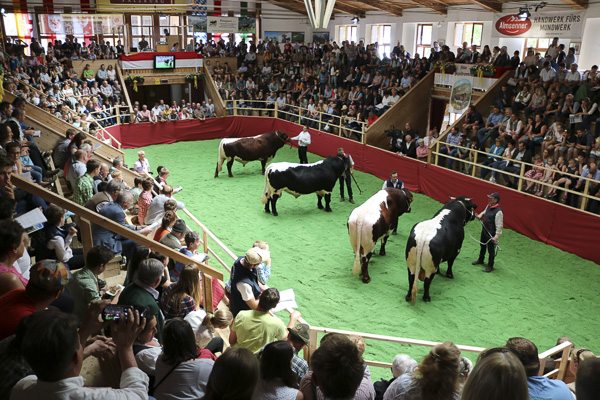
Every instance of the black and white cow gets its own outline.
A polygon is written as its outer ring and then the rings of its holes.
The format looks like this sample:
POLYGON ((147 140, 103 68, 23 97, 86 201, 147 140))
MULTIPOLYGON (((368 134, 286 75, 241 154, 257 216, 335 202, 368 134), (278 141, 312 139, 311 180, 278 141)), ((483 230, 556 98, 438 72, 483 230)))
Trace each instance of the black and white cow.
POLYGON ((218 151, 218 160, 214 178, 217 178, 220 171, 225 160, 227 160, 228 177, 233 177, 232 172, 232 166, 234 161, 238 161, 244 166, 249 162, 257 160, 261 160, 262 174, 266 173, 265 172, 266 163, 270 161, 274 158, 277 151, 284 146, 284 144, 290 142, 288 135, 281 131, 271 132, 247 138, 229 138, 221 140, 218 151))
POLYGON ((377 192, 363 204, 353 210, 347 223, 351 245, 356 256, 352 272, 356 275, 361 274, 364 283, 369 283, 368 265, 371 257, 374 253, 377 241, 381 238, 380 255, 386 256, 385 246, 390 233, 397 228, 399 216, 406 212, 411 212, 412 195, 408 189, 387 188, 377 192))
POLYGON ((446 203, 442 209, 436 213, 432 219, 421 222, 413 226, 406 247, 406 260, 408 269, 409 287, 406 297, 406 301, 410 301, 414 304, 418 289, 418 280, 424 280, 424 291, 423 300, 427 302, 431 301, 429 294, 429 287, 441 263, 447 261, 448 265, 446 276, 453 279, 452 268, 453 264, 461 249, 464 238, 464 225, 475 218, 474 210, 478 207, 469 198, 457 197, 446 203))
POLYGON ((272 207, 272 214, 277 217, 276 200, 282 195, 283 191, 290 193, 297 198, 301 195, 316 193, 318 197, 318 208, 323 210, 322 198, 325 197, 325 211, 330 212, 331 193, 338 179, 344 171, 345 167, 345 162, 339 156, 330 156, 329 158, 310 164, 301 164, 285 162, 275 163, 270 164, 267 169, 265 175, 265 183, 263 192, 261 198, 261 203, 265 205, 265 212, 270 213, 270 204, 272 207))

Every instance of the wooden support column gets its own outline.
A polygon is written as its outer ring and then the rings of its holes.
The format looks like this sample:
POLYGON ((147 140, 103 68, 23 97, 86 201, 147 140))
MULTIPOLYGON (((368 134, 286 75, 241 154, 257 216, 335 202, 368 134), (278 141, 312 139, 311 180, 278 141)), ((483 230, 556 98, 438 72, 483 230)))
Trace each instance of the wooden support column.
POLYGON ((202 288, 204 300, 204 309, 208 312, 214 312, 213 301, 212 283, 212 279, 208 274, 201 273, 202 281, 202 288))
POLYGON ((91 223, 87 220, 82 218, 78 218, 78 226, 80 230, 82 241, 82 245, 85 258, 88 252, 93 246, 93 240, 92 236, 91 223))

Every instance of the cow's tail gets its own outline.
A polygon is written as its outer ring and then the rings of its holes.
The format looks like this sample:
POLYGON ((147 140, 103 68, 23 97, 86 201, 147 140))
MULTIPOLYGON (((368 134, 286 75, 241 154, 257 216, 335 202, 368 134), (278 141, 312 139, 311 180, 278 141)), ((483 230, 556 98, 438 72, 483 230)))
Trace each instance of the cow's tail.
POLYGON ((415 266, 414 279, 412 288, 411 293, 411 302, 413 305, 415 304, 418 291, 418 284, 421 266, 422 261, 421 261, 423 245, 417 242, 417 252, 415 260, 415 266))
POLYGON ((361 272, 361 252, 362 226, 363 222, 359 215, 356 221, 356 236, 355 259, 352 271, 353 275, 359 275, 361 272))
POLYGON ((224 149, 223 148, 224 144, 223 140, 222 140, 219 145, 218 150, 217 173, 222 171, 222 166, 225 159, 224 149))
POLYGON ((264 175, 265 181, 264 188, 261 197, 261 203, 263 204, 267 204, 268 200, 271 196, 272 192, 272 189, 269 182, 269 178, 270 167, 267 167, 267 168, 264 175))

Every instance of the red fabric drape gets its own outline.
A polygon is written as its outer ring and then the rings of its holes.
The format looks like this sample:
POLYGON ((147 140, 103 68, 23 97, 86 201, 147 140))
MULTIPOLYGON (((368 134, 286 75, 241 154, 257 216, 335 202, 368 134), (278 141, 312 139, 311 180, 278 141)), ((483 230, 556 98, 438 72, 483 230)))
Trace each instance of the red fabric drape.
MULTIPOLYGON (((310 129, 312 143, 307 150, 324 157, 336 154, 338 147, 344 147, 345 151, 353 156, 356 169, 386 180, 390 171, 395 170, 411 191, 422 193, 441 202, 446 202, 451 197, 463 196, 472 197, 481 212, 487 203, 487 194, 497 191, 501 197, 501 206, 505 214, 505 226, 528 237, 559 248, 600 264, 600 252, 589 242, 600 230, 600 218, 582 212, 541 198, 534 197, 439 167, 427 164, 353 141, 310 129)), ((142 147, 147 145, 232 137, 248 137, 279 129, 294 137, 302 130, 300 125, 272 118, 242 117, 208 119, 203 122, 194 120, 159 123, 152 125, 146 123, 111 127, 109 131, 121 142, 124 148, 142 147)))

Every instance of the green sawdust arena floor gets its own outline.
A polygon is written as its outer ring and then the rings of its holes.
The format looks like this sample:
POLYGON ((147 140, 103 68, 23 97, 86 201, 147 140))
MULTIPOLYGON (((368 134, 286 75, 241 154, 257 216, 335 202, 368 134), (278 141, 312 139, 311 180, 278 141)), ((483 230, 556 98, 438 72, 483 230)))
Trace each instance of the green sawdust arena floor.
MULTIPOLYGON (((431 285, 431 304, 421 301, 423 285, 420 281, 417 303, 413 307, 404 300, 408 284, 404 254, 407 238, 412 226, 433 216, 442 204, 423 195, 416 194, 411 213, 400 216, 397 236, 391 236, 387 245, 387 257, 373 256, 369 270, 372 281, 367 285, 351 273, 354 257, 348 238, 346 223, 351 211, 381 188, 382 182, 374 176, 356 171, 355 176, 364 193, 360 196, 355 188, 356 205, 339 201, 339 189, 336 184, 332 197, 332 214, 316 208, 316 195, 294 197, 286 193, 278 202, 279 217, 266 214, 260 200, 264 182, 258 161, 243 166, 236 162, 233 167, 234 178, 228 178, 225 164, 218 180, 214 178, 219 140, 150 146, 144 149, 153 169, 162 164, 170 169, 169 185, 185 187, 176 197, 236 254, 241 255, 257 240, 269 241, 274 268, 268 285, 281 289, 294 288, 302 316, 312 325, 377 334, 434 341, 450 340, 458 344, 485 347, 503 345, 509 337, 519 336, 530 338, 542 351, 554 346, 557 337, 567 335, 578 345, 600 352, 600 320, 598 316, 600 267, 594 263, 530 239, 513 231, 505 230, 500 241, 503 250, 496 259, 496 270, 491 274, 482 273, 482 266, 470 265, 478 257, 479 245, 466 234, 461 253, 454 264, 454 281, 438 274, 431 285)), ((398 353, 407 353, 419 360, 429 349, 416 346, 403 346, 386 342, 367 341, 365 359, 388 362, 398 353)), ((285 145, 274 160, 297 162, 297 150, 285 145)), ((391 374, 380 368, 371 368, 374 381, 391 374)), ((127 164, 133 166, 137 149, 125 150, 127 164)), ((479 238, 480 226, 475 220, 466 229, 479 238)), ((593 246, 597 239, 591 238, 581 246, 593 246)), ((309 162, 318 161, 320 157, 309 153, 309 162)), ((474 199, 481 209, 487 199, 474 199)), ((277 315, 287 323, 287 313, 277 315)), ((222 260, 230 260, 220 251, 222 260)), ((536 220, 535 209, 530 218, 536 220)), ((445 273, 446 263, 440 269, 445 273)))

